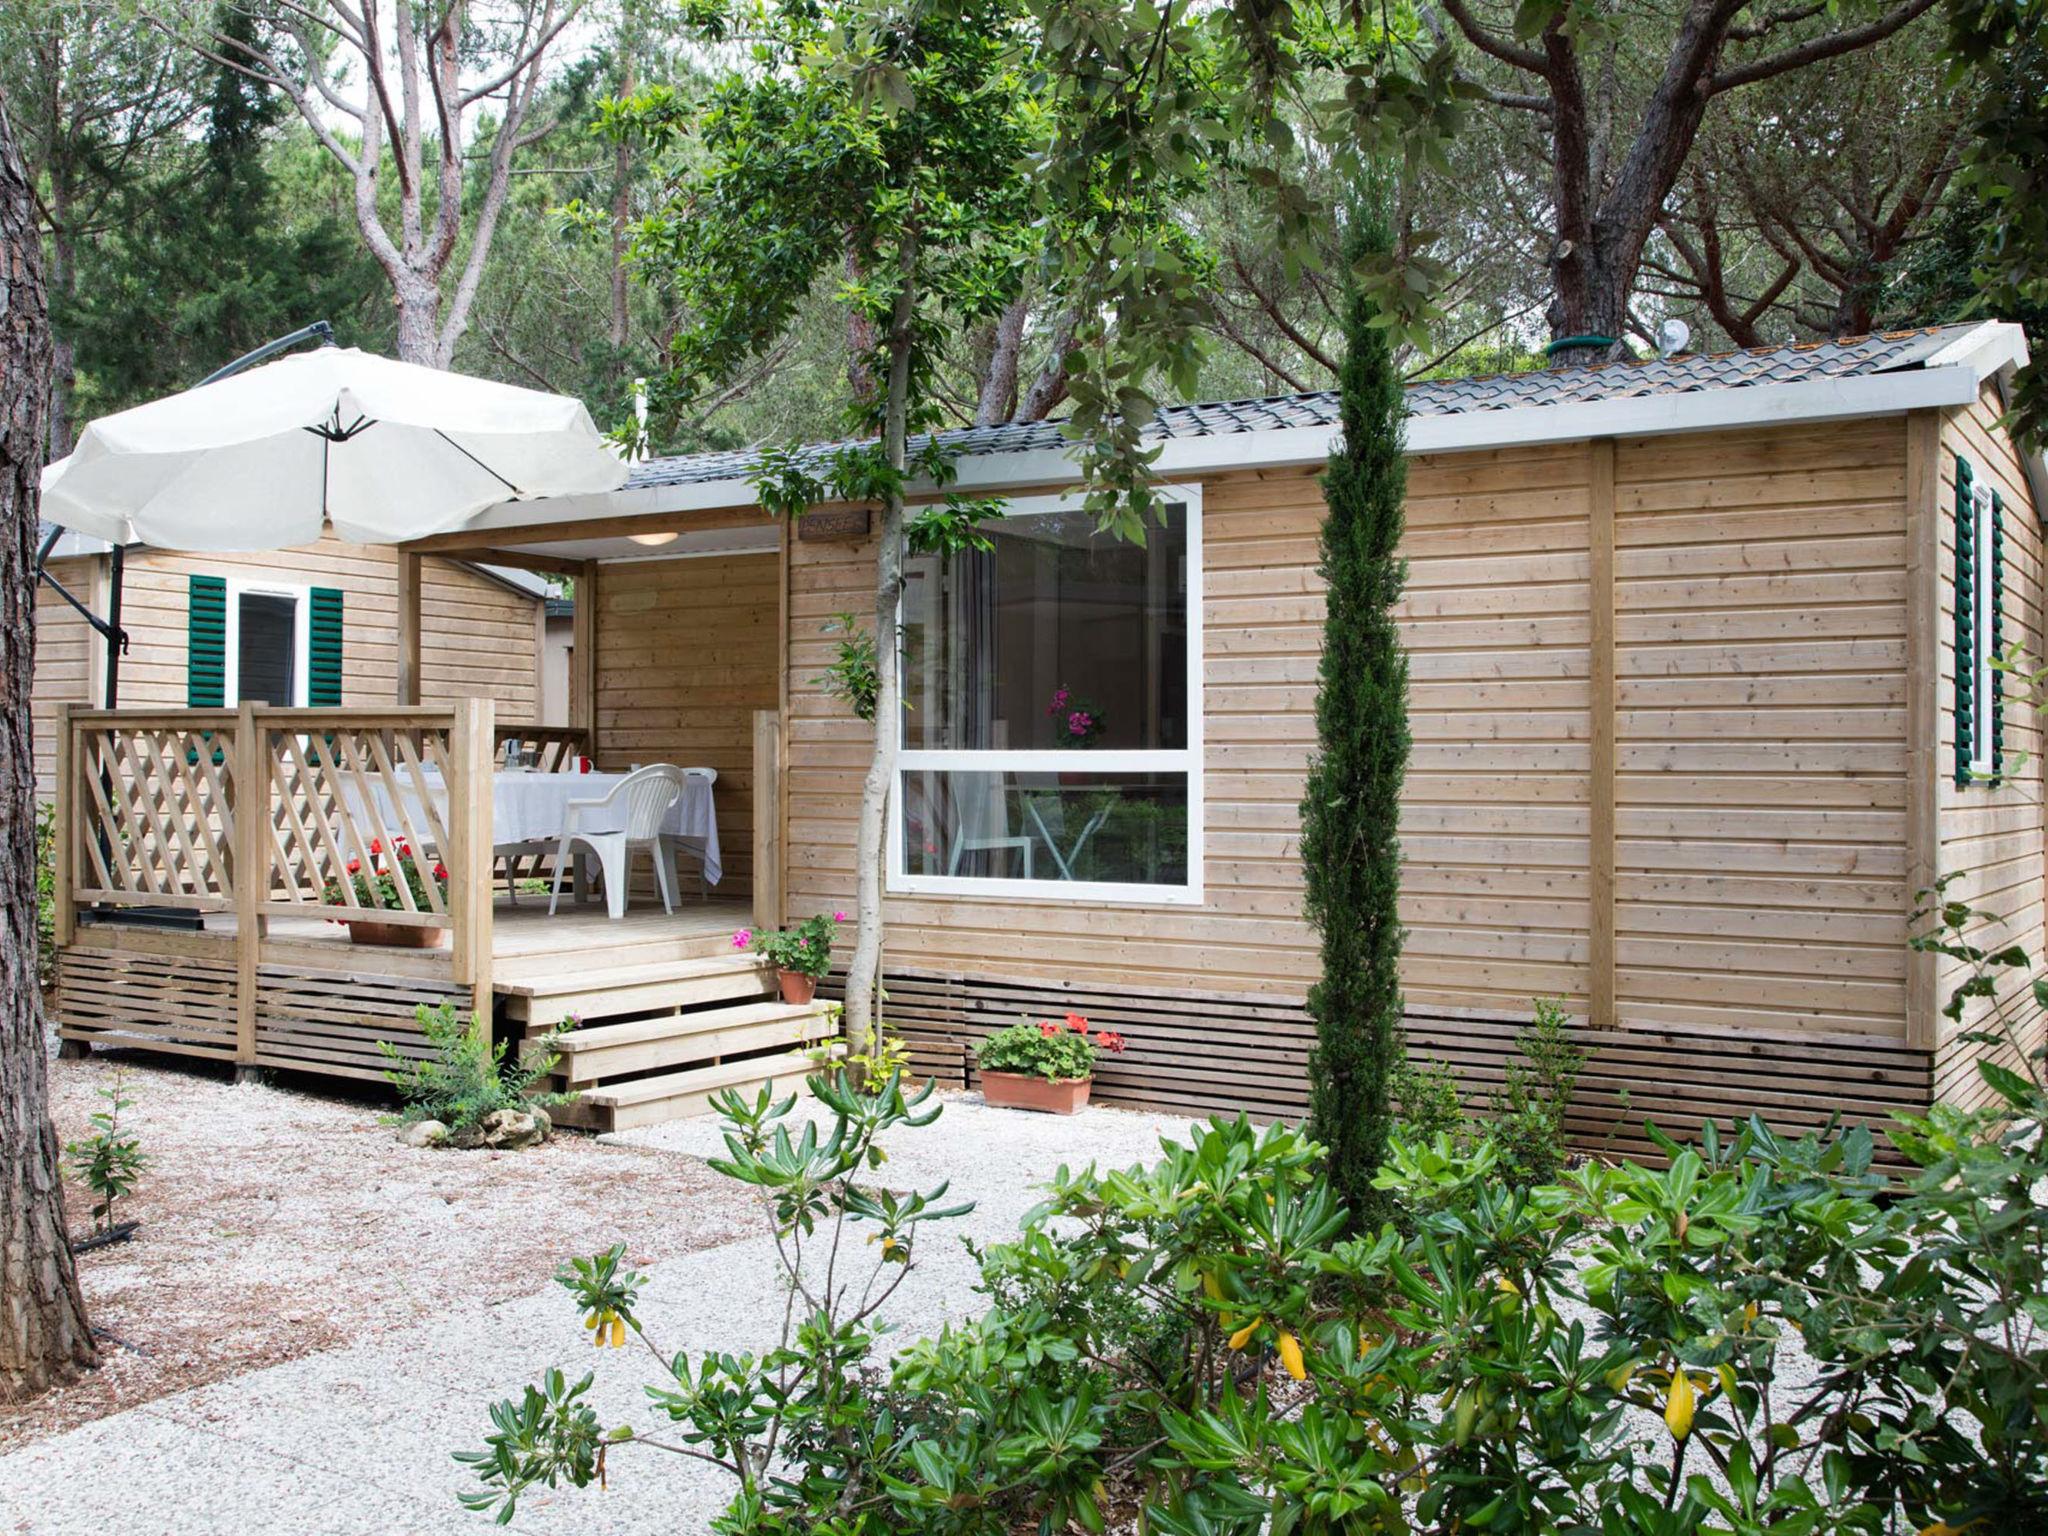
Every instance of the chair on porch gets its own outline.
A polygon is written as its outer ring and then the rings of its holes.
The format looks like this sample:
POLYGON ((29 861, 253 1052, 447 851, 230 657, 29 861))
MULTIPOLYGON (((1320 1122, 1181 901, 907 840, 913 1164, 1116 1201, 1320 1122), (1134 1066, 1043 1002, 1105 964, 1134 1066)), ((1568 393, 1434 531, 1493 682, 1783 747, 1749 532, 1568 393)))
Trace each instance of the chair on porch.
POLYGON ((684 792, 687 777, 681 768, 666 763, 635 769, 599 798, 569 801, 556 856, 549 915, 556 914, 563 876, 575 843, 586 845, 597 858, 603 873, 608 914, 614 921, 623 917, 627 907, 631 857, 634 849, 645 848, 651 852, 665 911, 673 915, 675 907, 675 871, 672 852, 661 835, 666 818, 684 792))

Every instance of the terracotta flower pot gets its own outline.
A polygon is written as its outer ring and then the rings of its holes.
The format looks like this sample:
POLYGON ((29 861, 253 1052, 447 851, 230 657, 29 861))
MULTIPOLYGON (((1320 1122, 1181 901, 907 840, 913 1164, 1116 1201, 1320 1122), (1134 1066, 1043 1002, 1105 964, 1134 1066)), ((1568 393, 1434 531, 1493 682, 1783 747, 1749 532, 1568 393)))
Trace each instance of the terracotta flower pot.
POLYGON ((438 927, 390 923, 358 919, 344 919, 352 944, 412 949, 432 949, 441 947, 447 939, 447 929, 438 927))
POLYGON ((1067 1115, 1073 1115, 1088 1104, 1091 1082, 1088 1077, 1049 1080, 1037 1075, 985 1070, 980 1073, 980 1085, 988 1105, 1067 1115))
POLYGON ((778 984, 783 1002, 796 1005, 807 1004, 814 1000, 819 979, 800 971, 778 970, 778 984))

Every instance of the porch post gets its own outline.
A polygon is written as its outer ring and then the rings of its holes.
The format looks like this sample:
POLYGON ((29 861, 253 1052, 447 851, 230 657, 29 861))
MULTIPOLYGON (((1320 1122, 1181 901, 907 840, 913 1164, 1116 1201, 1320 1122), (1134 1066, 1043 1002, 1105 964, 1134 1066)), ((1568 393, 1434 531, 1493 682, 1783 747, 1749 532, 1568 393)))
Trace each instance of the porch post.
POLYGON ((449 733, 450 796, 448 813, 450 890, 453 980, 470 988, 474 1027, 486 1033, 491 1029, 493 1007, 492 964, 493 932, 493 810, 492 787, 495 705, 490 698, 457 700, 449 733))
POLYGON ((73 714, 77 706, 69 702, 59 705, 54 752, 51 859, 54 885, 53 945, 60 948, 71 943, 75 937, 76 913, 74 890, 76 883, 75 839, 76 835, 76 799, 74 787, 78 759, 75 752, 73 714))
POLYGON ((573 620, 569 710, 570 724, 584 732, 584 752, 595 761, 600 757, 596 698, 597 686, 597 638, 599 587, 599 565, 595 560, 582 562, 573 576, 573 620))
POLYGON ((397 615, 398 658, 397 669, 397 703, 402 706, 418 705, 421 701, 423 556, 401 548, 398 552, 397 615))
POLYGON ((752 808, 753 832, 753 907, 755 927, 766 929, 779 928, 783 920, 783 883, 781 826, 779 813, 781 770, 779 717, 777 711, 759 710, 754 712, 752 808))
POLYGON ((257 1046, 257 996, 259 963, 267 919, 260 910, 269 886, 264 841, 270 806, 266 729, 258 724, 255 703, 240 703, 232 748, 231 894, 236 916, 236 1056, 238 1080, 254 1072, 257 1046))

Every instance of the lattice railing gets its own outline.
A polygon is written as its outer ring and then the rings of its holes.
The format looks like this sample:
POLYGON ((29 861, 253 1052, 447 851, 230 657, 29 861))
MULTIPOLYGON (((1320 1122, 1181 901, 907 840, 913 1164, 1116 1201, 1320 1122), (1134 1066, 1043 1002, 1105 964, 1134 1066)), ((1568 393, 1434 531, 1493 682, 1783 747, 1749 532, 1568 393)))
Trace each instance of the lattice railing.
POLYGON ((497 756, 502 757, 506 741, 517 740, 535 755, 534 767, 543 772, 566 771, 577 758, 590 755, 588 730, 574 726, 555 726, 513 723, 497 725, 494 744, 497 756))
POLYGON ((112 724, 78 728, 70 759, 74 839, 71 852, 75 900, 95 904, 146 905, 204 911, 226 911, 235 904, 234 821, 238 792, 234 769, 237 717, 234 713, 186 711, 171 715, 129 715, 112 724))
POLYGON ((446 720, 351 719, 346 713, 259 711, 259 761, 269 790, 261 908, 264 912, 442 927, 449 924, 448 867, 457 856, 450 811, 450 723, 446 720))
MULTIPOLYGON (((67 777, 68 898, 73 907, 152 906, 259 917, 291 916, 437 927, 455 927, 462 905, 450 892, 467 871, 489 897, 490 795, 479 805, 450 787, 460 782, 462 761, 489 783, 482 734, 458 753, 450 749, 458 713, 448 709, 302 710, 253 707, 245 711, 70 712, 67 777)), ((575 743, 562 731, 563 751, 575 743)))

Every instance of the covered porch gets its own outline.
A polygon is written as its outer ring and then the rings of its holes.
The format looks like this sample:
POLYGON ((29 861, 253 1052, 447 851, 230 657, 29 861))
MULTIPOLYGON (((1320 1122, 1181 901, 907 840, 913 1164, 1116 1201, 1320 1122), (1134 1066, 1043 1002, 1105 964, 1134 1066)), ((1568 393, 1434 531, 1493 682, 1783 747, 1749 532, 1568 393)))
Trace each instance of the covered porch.
MULTIPOLYGON (((831 1032, 827 1010, 779 1003, 773 975, 731 943, 736 928, 774 920, 776 860, 752 829, 773 829, 777 818, 750 803, 722 822, 749 830, 751 847, 726 852, 728 879, 701 892, 687 852, 674 912, 665 911, 643 856, 623 917, 589 894, 548 913, 552 856, 506 849, 492 823, 504 744, 521 741, 545 773, 602 750, 588 729, 496 722, 488 700, 441 708, 66 711, 60 726, 55 806, 57 1021, 67 1051, 114 1046, 373 1081, 389 1066, 381 1045, 423 1054, 416 1010, 450 1004, 514 1041, 569 1026, 559 1077, 584 1095, 568 1117, 603 1129, 695 1110, 719 1087, 790 1077, 810 1065, 802 1051, 831 1032), (402 847, 431 878, 373 883, 348 878, 402 847)), ((747 715, 748 771, 727 775, 719 788, 773 799, 777 720, 769 710, 747 715)))

